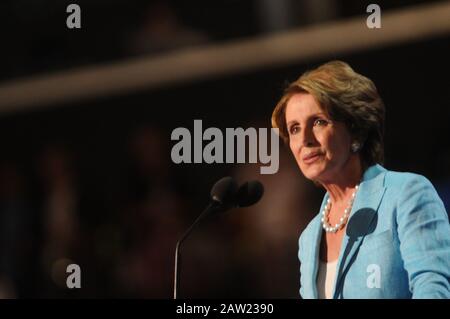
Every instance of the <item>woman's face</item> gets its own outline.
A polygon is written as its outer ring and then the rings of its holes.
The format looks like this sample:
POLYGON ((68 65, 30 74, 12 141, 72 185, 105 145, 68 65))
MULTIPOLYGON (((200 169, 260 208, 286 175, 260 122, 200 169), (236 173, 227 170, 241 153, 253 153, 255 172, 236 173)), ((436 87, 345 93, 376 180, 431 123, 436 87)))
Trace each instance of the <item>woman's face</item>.
POLYGON ((341 172, 351 155, 350 147, 352 142, 351 136, 344 123, 332 121, 326 113, 319 105, 311 94, 307 93, 297 93, 290 98, 286 106, 285 112, 286 126, 288 131, 290 148, 298 164, 300 169, 306 178, 320 182, 332 182, 337 175, 341 172))

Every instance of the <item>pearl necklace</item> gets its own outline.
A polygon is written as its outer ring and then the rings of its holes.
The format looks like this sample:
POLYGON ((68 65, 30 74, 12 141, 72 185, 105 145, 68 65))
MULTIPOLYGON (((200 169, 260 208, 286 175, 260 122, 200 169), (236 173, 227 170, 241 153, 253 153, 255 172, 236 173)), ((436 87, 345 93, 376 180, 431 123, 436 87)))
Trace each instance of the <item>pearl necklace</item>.
POLYGON ((350 214, 351 210, 356 194, 357 191, 359 187, 359 183, 357 186, 356 184, 355 190, 352 194, 351 198, 349 202, 349 206, 344 210, 344 215, 340 218, 339 223, 335 224, 335 226, 331 226, 328 222, 329 218, 329 214, 331 207, 331 201, 329 197, 322 213, 322 219, 321 217, 322 226, 325 231, 331 233, 329 232, 335 233, 346 223, 350 214))

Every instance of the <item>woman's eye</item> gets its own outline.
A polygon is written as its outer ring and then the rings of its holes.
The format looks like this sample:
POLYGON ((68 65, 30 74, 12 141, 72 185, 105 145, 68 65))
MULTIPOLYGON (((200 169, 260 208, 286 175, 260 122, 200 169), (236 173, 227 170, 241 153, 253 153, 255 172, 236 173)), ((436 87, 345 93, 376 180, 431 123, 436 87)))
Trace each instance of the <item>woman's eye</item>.
POLYGON ((326 125, 328 122, 326 120, 320 119, 316 119, 314 122, 314 126, 318 125, 321 126, 326 125))
POLYGON ((297 125, 293 125, 289 130, 289 133, 292 135, 296 134, 297 132, 298 134, 299 129, 297 125))

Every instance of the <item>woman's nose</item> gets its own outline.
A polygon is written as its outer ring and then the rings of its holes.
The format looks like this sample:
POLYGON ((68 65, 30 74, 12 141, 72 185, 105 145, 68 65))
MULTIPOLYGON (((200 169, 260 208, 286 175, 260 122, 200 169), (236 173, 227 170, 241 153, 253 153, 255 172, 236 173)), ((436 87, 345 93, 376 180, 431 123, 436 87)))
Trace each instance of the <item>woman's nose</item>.
POLYGON ((314 143, 315 138, 314 137, 313 132, 310 130, 306 129, 301 132, 301 145, 304 146, 312 146, 314 143))

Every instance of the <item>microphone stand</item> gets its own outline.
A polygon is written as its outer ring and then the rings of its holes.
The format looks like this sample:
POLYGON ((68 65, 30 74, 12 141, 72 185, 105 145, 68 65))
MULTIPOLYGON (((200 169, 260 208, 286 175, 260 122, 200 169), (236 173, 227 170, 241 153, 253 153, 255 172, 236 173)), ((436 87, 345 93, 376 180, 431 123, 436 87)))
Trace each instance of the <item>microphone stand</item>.
POLYGON ((206 208, 197 218, 194 222, 187 230, 182 236, 179 240, 176 245, 175 255, 174 286, 174 293, 173 298, 177 299, 178 295, 179 281, 179 269, 181 266, 181 257, 180 255, 181 245, 186 238, 187 238, 199 221, 215 210, 221 209, 221 203, 218 201, 213 199, 206 208))

